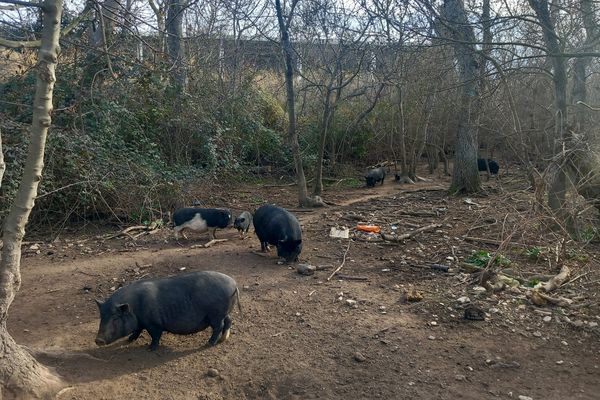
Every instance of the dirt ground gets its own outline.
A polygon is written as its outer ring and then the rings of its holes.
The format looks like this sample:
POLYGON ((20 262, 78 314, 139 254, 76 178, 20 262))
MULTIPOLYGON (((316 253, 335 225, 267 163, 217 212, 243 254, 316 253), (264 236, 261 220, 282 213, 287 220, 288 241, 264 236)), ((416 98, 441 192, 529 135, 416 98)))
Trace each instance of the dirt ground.
MULTIPOLYGON (((557 274, 552 252, 559 239, 531 210, 531 193, 517 176, 505 175, 498 181, 485 182, 488 195, 469 199, 447 196, 448 178, 440 178, 410 186, 387 181, 382 187, 350 189, 332 185, 323 196, 334 205, 318 210, 297 212, 304 231, 304 248, 300 261, 325 268, 308 277, 297 273, 294 265, 278 264, 274 253, 269 258, 252 253, 261 248, 254 234, 242 241, 233 228, 216 232, 218 237, 230 239, 209 248, 191 247, 208 241, 207 235, 190 235, 178 245, 169 229, 133 240, 129 238, 106 239, 109 232, 67 234, 26 245, 22 265, 23 285, 10 311, 9 330, 18 342, 31 348, 45 364, 54 368, 70 385, 57 396, 61 399, 460 399, 600 399, 599 274, 597 244, 569 244, 568 263, 574 279, 555 294, 576 300, 573 307, 536 307, 530 303, 525 286, 490 294, 477 287, 459 267, 473 250, 498 251, 498 245, 466 240, 464 236, 516 243, 503 251, 516 273, 557 274), (117 288, 137 279, 169 275, 198 270, 217 270, 233 276, 240 286, 243 317, 235 310, 230 340, 211 348, 205 347, 210 331, 187 336, 164 335, 158 352, 148 352, 149 337, 146 332, 134 344, 121 341, 101 349, 94 344, 99 318, 93 298, 105 299, 117 288), (330 228, 335 225, 353 227, 359 222, 376 223, 387 233, 405 233, 436 222, 441 226, 401 242, 385 242, 363 235, 350 240, 329 238, 330 228), (464 320, 465 298, 485 313, 485 321, 464 320), (404 291, 412 286, 423 294, 422 301, 402 302, 404 291), (544 252, 533 261, 519 244, 536 244, 544 252), (343 262, 342 278, 326 279, 343 262), (448 272, 429 268, 434 263, 450 267, 448 272)), ((206 204, 251 210, 265 200, 295 209, 295 188, 287 186, 257 187, 248 186, 218 197, 197 194, 206 204)))

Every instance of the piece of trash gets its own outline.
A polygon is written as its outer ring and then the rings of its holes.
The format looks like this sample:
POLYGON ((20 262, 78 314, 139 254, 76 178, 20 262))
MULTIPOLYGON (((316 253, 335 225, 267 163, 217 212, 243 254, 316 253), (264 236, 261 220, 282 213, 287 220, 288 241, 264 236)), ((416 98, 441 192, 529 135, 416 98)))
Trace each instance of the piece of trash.
POLYGON ((433 264, 429 266, 431 269, 440 271, 444 272, 448 272, 449 270, 449 266, 444 265, 440 264, 433 264))
POLYGON ((356 228, 357 230, 367 232, 375 233, 379 233, 381 232, 381 228, 379 226, 373 225, 357 225, 356 228))
POLYGON ((339 227, 341 228, 333 227, 332 227, 330 231, 329 237, 336 238, 348 239, 349 237, 349 228, 345 227, 339 227))
POLYGON ((395 225, 392 225, 391 228, 392 230, 396 230, 399 228, 395 225))

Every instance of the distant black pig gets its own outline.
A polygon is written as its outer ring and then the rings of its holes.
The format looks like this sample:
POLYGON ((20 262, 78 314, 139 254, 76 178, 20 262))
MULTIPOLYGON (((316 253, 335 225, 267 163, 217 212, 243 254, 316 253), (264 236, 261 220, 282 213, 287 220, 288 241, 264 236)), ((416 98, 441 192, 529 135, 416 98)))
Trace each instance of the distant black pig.
POLYGON ((215 239, 215 233, 217 228, 225 228, 229 226, 231 222, 231 212, 226 209, 204 208, 183 208, 174 212, 173 217, 175 236, 178 240, 180 231, 185 239, 186 237, 182 230, 189 229, 197 231, 201 233, 208 231, 210 240, 215 239))
POLYGON ((378 167, 380 168, 371 169, 365 177, 366 181, 366 186, 369 187, 374 187, 376 182, 377 182, 381 181, 381 185, 383 185, 385 176, 386 174, 385 169, 382 167, 378 167))
MULTIPOLYGON (((494 175, 498 174, 499 170, 499 164, 495 161, 491 159, 487 159, 487 163, 489 167, 490 175, 494 175)), ((478 171, 487 171, 486 164, 486 160, 484 159, 478 158, 477 161, 478 167, 478 171)))
POLYGON ((248 231, 252 223, 253 218, 251 213, 246 211, 244 211, 235 219, 234 226, 238 231, 240 235, 240 237, 243 237, 248 231))
POLYGON ((283 208, 272 205, 263 205, 255 211, 253 220, 255 231, 260 241, 262 251, 268 251, 269 244, 276 245, 278 256, 285 258, 287 262, 297 261, 302 249, 302 234, 300 224, 295 216, 283 208))
POLYGON ((145 328, 152 338, 150 350, 157 350, 161 336, 164 331, 182 335, 195 333, 203 330, 210 326, 213 332, 208 342, 211 346, 228 338, 231 325, 230 313, 236 300, 240 314, 239 291, 233 278, 219 272, 202 271, 164 278, 141 280, 119 289, 103 303, 96 300, 100 313, 100 326, 95 342, 100 346, 109 344, 129 334, 129 342, 136 340, 145 328))

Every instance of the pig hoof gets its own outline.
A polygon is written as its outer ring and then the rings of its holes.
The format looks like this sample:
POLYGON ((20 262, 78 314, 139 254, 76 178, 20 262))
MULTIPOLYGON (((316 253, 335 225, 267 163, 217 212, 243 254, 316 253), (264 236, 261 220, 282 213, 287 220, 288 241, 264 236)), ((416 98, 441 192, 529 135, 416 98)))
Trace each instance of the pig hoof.
POLYGON ((230 330, 228 329, 222 333, 222 334, 218 342, 219 343, 226 342, 224 341, 228 340, 230 334, 230 330))

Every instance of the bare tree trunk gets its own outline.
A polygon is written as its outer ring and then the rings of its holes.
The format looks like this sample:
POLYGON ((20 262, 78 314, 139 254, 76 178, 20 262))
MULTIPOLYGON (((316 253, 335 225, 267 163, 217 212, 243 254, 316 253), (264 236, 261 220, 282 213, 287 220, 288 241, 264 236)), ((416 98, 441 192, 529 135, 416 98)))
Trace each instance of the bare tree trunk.
POLYGON ((459 75, 462 86, 462 96, 459 114, 459 123, 457 135, 453 179, 450 190, 451 193, 472 193, 480 190, 480 180, 477 165, 477 159, 478 143, 477 139, 480 107, 479 81, 480 77, 479 72, 480 65, 476 57, 475 40, 473 29, 469 24, 462 0, 444 0, 444 15, 448 23, 450 35, 453 39, 453 45, 458 65, 459 75))
POLYGON ((333 116, 333 107, 331 103, 331 85, 327 86, 326 90, 323 114, 323 119, 319 144, 319 151, 316 164, 314 185, 313 188, 313 195, 321 195, 323 187, 322 179, 323 175, 323 163, 326 141, 329 130, 331 120, 333 116))
MULTIPOLYGON (((285 76, 288 120, 288 138, 291 148, 295 164, 298 192, 299 207, 322 205, 322 202, 317 201, 308 197, 308 191, 305 177, 296 128, 294 81, 293 62, 293 51, 288 30, 289 23, 285 22, 280 0, 275 0, 275 4, 281 38, 281 42, 285 64, 285 76)), ((290 15, 287 17, 289 22, 295 6, 298 0, 293 0, 290 9, 290 15)))
POLYGON ((168 5, 166 25, 167 35, 167 51, 169 56, 169 60, 172 64, 171 68, 172 74, 172 82, 185 93, 187 85, 187 76, 185 64, 184 50, 182 45, 183 31, 183 20, 184 0, 169 0, 168 5))
POLYGON ((2 140, 1 131, 0 132, 0 187, 1 187, 3 176, 6 169, 6 165, 4 160, 2 144, 2 140))
POLYGON ((159 1, 149 0, 149 4, 153 11, 156 17, 157 23, 158 34, 159 42, 159 48, 161 52, 166 52, 166 47, 165 32, 166 28, 165 7, 165 0, 159 1))
POLYGON ((20 266, 21 246, 25 231, 25 226, 34 203, 42 173, 44 152, 47 132, 50 125, 55 71, 59 50, 60 23, 62 12, 62 0, 45 0, 42 7, 44 13, 41 43, 37 68, 37 81, 34 102, 30 144, 21 183, 4 225, 3 244, 0 266, 0 379, 3 395, 18 398, 48 398, 58 390, 62 384, 61 379, 36 361, 30 353, 16 343, 7 330, 6 322, 9 308, 21 284, 20 266))
MULTIPOLYGON (((567 119, 567 96, 566 98, 567 84, 566 59, 560 56, 561 50, 554 24, 551 17, 547 0, 529 0, 530 5, 536 14, 542 28, 544 40, 546 44, 553 69, 553 76, 555 99, 555 127, 554 148, 555 154, 564 153, 564 146, 571 136, 568 130, 567 119)), ((548 192, 548 205, 552 210, 560 215, 564 208, 567 186, 568 177, 562 162, 563 157, 559 157, 560 161, 557 163, 553 181, 548 192)))
MULTIPOLYGON (((577 132, 583 132, 587 133, 588 117, 588 110, 580 103, 586 103, 587 99, 587 80, 586 71, 590 64, 592 59, 588 57, 578 57, 573 64, 574 77, 573 75, 572 101, 575 106, 575 110, 574 127, 577 132)), ((581 16, 584 23, 586 34, 586 38, 583 51, 589 51, 594 49, 594 44, 599 33, 598 24, 596 17, 596 11, 593 6, 592 0, 581 0, 581 16)))

